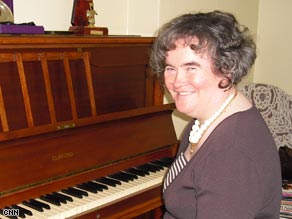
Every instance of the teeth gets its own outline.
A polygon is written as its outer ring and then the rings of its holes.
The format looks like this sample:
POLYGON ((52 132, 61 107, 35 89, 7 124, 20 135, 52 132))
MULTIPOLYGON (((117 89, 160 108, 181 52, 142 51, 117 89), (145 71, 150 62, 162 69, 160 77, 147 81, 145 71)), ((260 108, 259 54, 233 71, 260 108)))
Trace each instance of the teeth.
POLYGON ((186 95, 190 95, 192 93, 190 92, 178 92, 178 94, 183 96, 186 95))

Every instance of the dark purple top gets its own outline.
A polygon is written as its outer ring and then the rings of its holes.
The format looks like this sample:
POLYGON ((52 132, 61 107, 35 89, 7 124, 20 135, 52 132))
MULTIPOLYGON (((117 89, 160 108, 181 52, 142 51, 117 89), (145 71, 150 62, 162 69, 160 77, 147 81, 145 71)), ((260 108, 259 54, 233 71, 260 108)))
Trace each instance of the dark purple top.
MULTIPOLYGON (((227 118, 218 125, 209 136, 202 146, 194 156, 184 167, 181 171, 168 186, 163 194, 165 202, 166 211, 163 218, 166 219, 238 219, 279 219, 279 214, 281 195, 281 174, 279 156, 271 134, 266 124, 255 107, 245 111, 236 113, 227 118)), ((192 124, 187 127, 178 152, 178 156, 183 153, 188 145, 188 137, 192 124)))

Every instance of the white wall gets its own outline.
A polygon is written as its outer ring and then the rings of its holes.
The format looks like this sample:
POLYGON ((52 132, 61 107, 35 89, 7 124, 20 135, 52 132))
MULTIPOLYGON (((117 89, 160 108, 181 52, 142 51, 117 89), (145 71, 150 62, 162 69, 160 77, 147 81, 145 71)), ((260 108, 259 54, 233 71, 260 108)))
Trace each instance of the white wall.
POLYGON ((292 16, 291 12, 292 8, 292 0, 260 0, 259 9, 258 32, 258 57, 255 68, 254 81, 272 84, 277 86, 283 89, 287 92, 292 95, 292 57, 291 53, 292 49, 292 45, 291 41, 292 37, 292 16))
POLYGON ((72 0, 13 0, 14 8, 14 17, 15 23, 21 23, 34 21, 36 25, 40 25, 45 27, 45 30, 68 30, 71 20, 71 13, 73 4, 72 0))
MULTIPOLYGON (((257 25, 258 0, 171 0, 93 0, 95 9, 98 14, 96 17, 96 26, 105 26, 109 28, 110 34, 124 34, 148 36, 152 36, 160 25, 172 18, 183 13, 202 11, 208 11, 218 9, 229 11, 235 14, 241 22, 250 27, 253 33, 256 33, 257 25)), ((38 25, 43 25, 46 30, 68 30, 71 24, 71 14, 74 0, 14 0, 14 15, 16 23, 20 23, 33 21, 38 25)))
MULTIPOLYGON (((94 0, 94 7, 98 15, 95 17, 96 21, 96 26, 108 27, 109 31, 109 34, 116 35, 126 35, 124 34, 132 35, 153 36, 154 31, 157 29, 158 24, 159 0, 94 0)), ((15 23, 20 23, 33 21, 37 25, 43 25, 46 31, 67 31, 71 25, 71 17, 73 5, 73 0, 14 0, 14 13, 15 23)))
MULTIPOLYGON (((292 45, 290 41, 292 37, 292 17, 291 13, 292 5, 292 0, 94 0, 95 9, 99 15, 96 18, 96 26, 108 26, 110 34, 124 34, 148 36, 152 36, 160 25, 172 18, 183 13, 202 11, 208 11, 218 9, 231 12, 235 14, 240 22, 249 27, 253 35, 257 37, 258 57, 255 65, 254 72, 247 81, 261 82, 274 84, 292 94, 292 88, 291 84, 292 78, 291 74, 292 64, 290 51, 292 51, 292 45)), ((38 25, 43 25, 46 30, 67 30, 70 26, 73 0, 14 0, 14 8, 15 22, 19 23, 33 21, 38 25)), ((186 122, 180 116, 174 116, 174 119, 177 133, 179 137, 186 122)))

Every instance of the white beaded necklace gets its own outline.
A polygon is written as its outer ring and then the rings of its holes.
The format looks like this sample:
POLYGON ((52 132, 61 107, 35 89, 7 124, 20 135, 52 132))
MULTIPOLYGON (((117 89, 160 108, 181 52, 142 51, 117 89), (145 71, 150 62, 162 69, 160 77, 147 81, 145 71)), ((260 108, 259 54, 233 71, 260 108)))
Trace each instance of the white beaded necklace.
POLYGON ((212 116, 208 119, 200 126, 200 122, 197 120, 195 120, 195 122, 189 135, 189 142, 191 143, 190 156, 194 152, 197 144, 200 140, 203 134, 207 129, 222 113, 235 97, 236 96, 236 92, 235 92, 226 99, 223 103, 215 112, 212 116))

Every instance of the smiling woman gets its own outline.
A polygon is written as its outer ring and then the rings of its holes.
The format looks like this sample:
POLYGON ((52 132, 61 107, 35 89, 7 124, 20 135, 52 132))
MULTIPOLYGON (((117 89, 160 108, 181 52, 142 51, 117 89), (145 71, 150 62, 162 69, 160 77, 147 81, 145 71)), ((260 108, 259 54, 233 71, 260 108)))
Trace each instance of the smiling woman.
POLYGON ((193 219, 219 218, 230 219, 272 219, 279 218, 279 212, 281 196, 281 175, 279 158, 273 138, 267 126, 260 113, 242 93, 237 91, 236 85, 248 72, 256 59, 256 48, 247 28, 239 24, 232 14, 219 11, 215 11, 207 13, 186 14, 172 20, 160 29, 152 50, 150 63, 153 71, 160 79, 174 100, 177 110, 195 119, 186 128, 178 151, 177 157, 165 178, 163 190, 163 194, 166 210, 163 219, 172 219, 176 218, 193 219))
MULTIPOLYGON (((218 76, 212 72, 212 67, 210 58, 207 55, 195 53, 189 46, 186 46, 184 40, 179 40, 175 42, 176 49, 168 51, 166 54, 166 65, 164 75, 164 80, 166 87, 172 96, 176 104, 177 109, 181 112, 196 119, 200 110, 206 111, 205 107, 208 103, 210 99, 216 98, 216 90, 222 90, 217 85, 223 80, 223 76, 218 76)), ((200 118, 204 120, 208 118, 200 118)), ((229 91, 225 92, 226 95, 229 91)))

